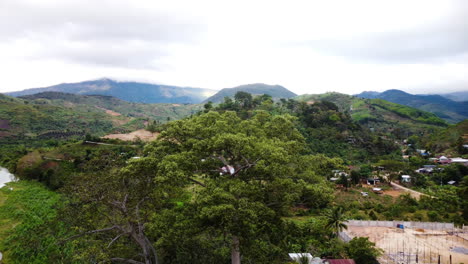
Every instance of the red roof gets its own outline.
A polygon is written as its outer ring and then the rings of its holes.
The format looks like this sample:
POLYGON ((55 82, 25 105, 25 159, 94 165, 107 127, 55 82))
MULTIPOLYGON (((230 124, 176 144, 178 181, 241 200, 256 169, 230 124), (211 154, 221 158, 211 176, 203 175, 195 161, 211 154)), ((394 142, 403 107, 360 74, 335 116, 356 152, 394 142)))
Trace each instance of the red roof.
POLYGON ((352 259, 328 259, 327 261, 331 264, 356 264, 354 260, 352 259))

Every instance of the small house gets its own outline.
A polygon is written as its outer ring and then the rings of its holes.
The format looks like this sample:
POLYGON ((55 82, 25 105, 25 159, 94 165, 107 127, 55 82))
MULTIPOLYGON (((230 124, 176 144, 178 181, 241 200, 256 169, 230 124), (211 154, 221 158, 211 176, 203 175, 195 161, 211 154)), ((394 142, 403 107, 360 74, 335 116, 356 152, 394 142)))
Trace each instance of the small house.
POLYGON ((438 158, 438 163, 441 164, 449 164, 451 163, 451 159, 450 159, 445 156, 442 156, 438 158))
POLYGON ((333 175, 338 178, 342 176, 348 177, 348 174, 345 172, 341 170, 332 170, 333 175))
POLYGON ((459 157, 457 158, 453 158, 451 159, 451 163, 455 163, 460 164, 468 165, 468 159, 459 158, 459 157))
POLYGON ((368 178, 367 180, 367 184, 370 185, 375 185, 381 182, 379 181, 381 180, 374 178, 368 178))
POLYGON ((411 182, 411 176, 407 175, 402 175, 401 178, 401 182, 403 183, 407 183, 411 182))

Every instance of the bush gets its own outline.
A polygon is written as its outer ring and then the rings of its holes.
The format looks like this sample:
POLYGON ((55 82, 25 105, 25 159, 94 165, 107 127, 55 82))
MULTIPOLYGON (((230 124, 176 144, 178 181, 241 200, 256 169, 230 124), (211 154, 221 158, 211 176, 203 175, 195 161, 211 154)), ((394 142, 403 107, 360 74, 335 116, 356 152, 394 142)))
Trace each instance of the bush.
POLYGON ((427 215, 429 219, 429 220, 434 222, 439 220, 439 214, 437 212, 433 211, 429 211, 428 213, 427 211, 427 215))
POLYGON ((345 247, 347 253, 350 258, 355 260, 356 263, 363 264, 374 264, 378 263, 377 258, 382 254, 382 250, 375 247, 375 243, 369 241, 367 237, 354 237, 345 247))

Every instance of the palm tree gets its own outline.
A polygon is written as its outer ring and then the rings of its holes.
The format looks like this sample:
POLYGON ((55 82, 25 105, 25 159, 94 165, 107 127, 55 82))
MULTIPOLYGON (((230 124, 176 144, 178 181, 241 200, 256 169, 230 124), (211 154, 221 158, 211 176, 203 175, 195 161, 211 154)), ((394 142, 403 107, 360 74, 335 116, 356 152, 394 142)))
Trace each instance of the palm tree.
POLYGON ((343 212, 343 208, 341 207, 334 207, 333 209, 329 211, 326 215, 327 219, 326 228, 330 230, 337 236, 338 236, 339 232, 344 231, 342 230, 347 229, 347 225, 344 223, 347 220, 343 212))

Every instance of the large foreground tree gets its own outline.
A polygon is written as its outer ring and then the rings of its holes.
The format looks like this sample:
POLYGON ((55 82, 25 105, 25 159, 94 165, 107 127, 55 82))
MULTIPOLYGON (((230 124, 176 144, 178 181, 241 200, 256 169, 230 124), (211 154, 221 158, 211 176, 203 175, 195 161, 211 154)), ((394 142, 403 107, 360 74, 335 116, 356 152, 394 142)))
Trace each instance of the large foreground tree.
MULTIPOLYGON (((251 119, 242 120, 233 112, 218 113, 213 111, 190 119, 172 122, 156 141, 147 146, 145 151, 148 156, 159 161, 156 179, 169 179, 175 182, 185 182, 192 189, 194 206, 197 210, 197 217, 206 227, 230 239, 231 261, 236 264, 241 262, 242 253, 251 250, 252 246, 261 240, 272 245, 280 243, 274 236, 275 231, 282 225, 282 217, 295 202, 300 201, 304 190, 315 192, 320 196, 321 188, 306 188, 309 184, 323 184, 323 178, 314 173, 314 164, 310 156, 304 156, 304 139, 294 126, 295 119, 289 115, 274 116, 259 110, 251 119)), ((331 197, 327 194, 322 197, 331 197)))

